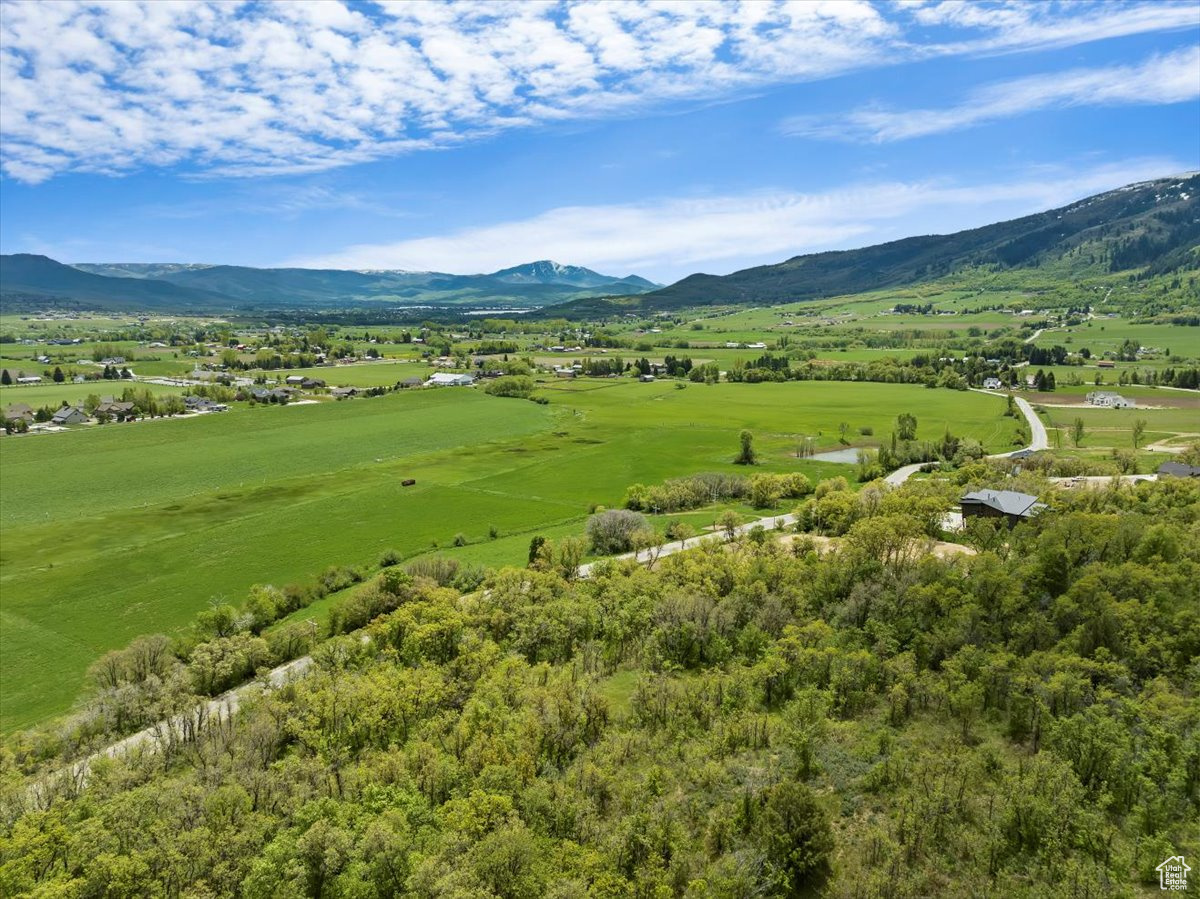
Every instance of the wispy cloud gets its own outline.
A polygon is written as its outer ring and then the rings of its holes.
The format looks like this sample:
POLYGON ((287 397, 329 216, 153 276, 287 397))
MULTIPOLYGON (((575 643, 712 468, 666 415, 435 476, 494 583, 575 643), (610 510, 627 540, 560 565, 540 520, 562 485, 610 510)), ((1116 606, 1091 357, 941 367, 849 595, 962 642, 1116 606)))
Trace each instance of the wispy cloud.
POLYGON ((1162 30, 1195 29, 1200 23, 1193 0, 1164 0, 1154 3, 1107 0, 1103 2, 1006 0, 985 3, 978 0, 900 0, 919 26, 948 28, 951 32, 941 40, 925 42, 919 52, 925 55, 959 54, 990 55, 1050 49, 1162 30))
POLYGON ((489 271, 540 258, 565 260, 615 274, 637 273, 672 281, 702 265, 709 271, 723 271, 807 252, 866 245, 913 234, 948 231, 1050 208, 1113 187, 1166 174, 1182 167, 1173 160, 1143 159, 1084 170, 1043 169, 1024 179, 973 185, 938 182, 892 182, 847 186, 818 194, 782 191, 699 198, 665 198, 646 203, 556 208, 530 218, 394 242, 351 246, 332 254, 291 259, 281 264, 309 267, 428 269, 461 273, 489 271))
POLYGON ((670 101, 714 100, 776 83, 802 81, 931 55, 1000 52, 1187 26, 1195 11, 1191 3, 953 4, 875 4, 867 0, 669 3, 634 0, 606 2, 392 2, 209 2, 6 0, 0 20, 0 125, 3 172, 10 178, 33 184, 67 171, 116 174, 147 167, 175 167, 196 175, 250 175, 310 172, 460 143, 508 129, 608 115, 670 101))
POLYGON ((132 211, 137 215, 155 219, 172 220, 201 219, 219 215, 265 215, 281 221, 295 220, 312 211, 349 210, 386 218, 405 218, 412 214, 404 210, 402 201, 387 201, 381 196, 365 194, 362 190, 318 184, 283 184, 268 182, 251 182, 246 186, 210 198, 175 202, 153 202, 138 206, 132 211))
POLYGON ((895 110, 869 106, 835 117, 798 116, 787 119, 780 125, 784 133, 795 136, 854 141, 888 142, 959 130, 989 122, 1042 110, 1081 106, 1167 104, 1191 101, 1200 97, 1200 47, 1191 47, 1167 55, 1155 56, 1138 65, 1080 69, 1038 75, 992 84, 972 92, 964 102, 947 108, 895 110))

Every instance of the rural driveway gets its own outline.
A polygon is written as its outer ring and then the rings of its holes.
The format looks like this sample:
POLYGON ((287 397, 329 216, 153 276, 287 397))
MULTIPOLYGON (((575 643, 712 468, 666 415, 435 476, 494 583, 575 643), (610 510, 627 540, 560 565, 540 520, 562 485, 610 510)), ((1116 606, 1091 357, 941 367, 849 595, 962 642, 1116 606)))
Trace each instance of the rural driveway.
MULTIPOLYGON (((615 560, 634 559, 639 562, 654 562, 660 558, 697 547, 707 543, 717 543, 726 542, 729 538, 725 531, 719 531, 661 545, 647 550, 625 553, 580 566, 578 576, 582 578, 589 577, 596 566, 615 560)), ((791 513, 763 518, 741 525, 734 529, 734 536, 742 536, 748 533, 754 528, 760 526, 768 530, 789 526, 795 523, 797 519, 796 515, 791 513)))
MULTIPOLYGON (((237 712, 243 699, 264 686, 278 688, 295 678, 301 677, 312 667, 313 659, 309 654, 270 670, 262 677, 232 689, 182 714, 163 720, 124 738, 82 759, 65 770, 79 788, 85 783, 91 764, 98 759, 122 757, 138 750, 154 751, 179 739, 181 735, 197 729, 205 722, 228 719, 237 712)), ((669 543, 635 553, 628 553, 580 566, 578 577, 589 577, 594 567, 608 560, 636 558, 640 562, 648 562, 711 542, 725 542, 729 536, 723 531, 669 543)), ((796 520, 795 514, 782 514, 750 522, 735 529, 735 536, 742 536, 756 526, 772 529, 792 525, 796 520)), ((43 779, 31 791, 40 806, 50 782, 43 779)))
MULTIPOLYGON (((1028 401, 1022 398, 1014 396, 1012 398, 1030 426, 1031 442, 1028 447, 1007 453, 993 454, 988 458, 1003 458, 1011 456, 1016 452, 1045 450, 1049 448, 1048 434, 1042 422, 1028 401)), ((976 388, 970 388, 975 392, 993 396, 1005 397, 1010 395, 993 391, 976 388)))
MULTIPOLYGON (((1012 397, 1029 424, 1032 442, 1025 449, 1033 451, 1043 450, 1049 448, 1047 431, 1030 404, 1024 398, 1012 397)), ((922 463, 902 466, 886 476, 884 481, 893 486, 899 486, 921 469, 922 463)), ((988 458, 1005 458, 1023 450, 1017 450, 1012 452, 993 454, 988 458)), ((978 389, 973 390, 987 395, 1003 397, 1005 394, 978 389)))
MULTIPOLYGON (((1014 401, 1030 425, 1031 442, 1027 449, 1034 451, 1049 449, 1048 435, 1044 425, 1027 400, 1019 397, 1014 397, 1014 401)), ((998 454, 1002 457, 1012 455, 1011 452, 1004 454, 998 454)))
POLYGON ((893 486, 900 486, 917 472, 920 470, 924 463, 917 463, 900 467, 886 476, 884 480, 889 484, 893 486))

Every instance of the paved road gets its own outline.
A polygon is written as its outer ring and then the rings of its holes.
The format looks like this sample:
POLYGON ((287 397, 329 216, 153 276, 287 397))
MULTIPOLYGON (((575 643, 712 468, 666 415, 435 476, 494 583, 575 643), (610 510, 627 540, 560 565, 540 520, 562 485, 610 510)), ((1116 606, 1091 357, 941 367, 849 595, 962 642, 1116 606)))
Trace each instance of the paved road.
MULTIPOLYGON (((1027 449, 1035 451, 1044 450, 1049 448, 1048 434, 1042 422, 1030 404, 1024 398, 1014 397, 1014 401, 1026 419, 1030 427, 1031 443, 1027 449)), ((1001 456, 1012 455, 1010 452, 1001 456)))
MULTIPOLYGON (((98 759, 122 757, 139 750, 156 751, 179 740, 208 722, 227 719, 237 713, 243 699, 265 684, 275 689, 295 678, 303 676, 312 667, 312 656, 304 656, 271 670, 264 677, 232 689, 184 713, 157 723, 124 738, 80 760, 67 770, 69 777, 81 787, 86 780, 91 764, 98 759)), ((635 558, 640 562, 645 563, 708 543, 723 543, 730 538, 722 531, 694 537, 634 553, 628 553, 580 566, 578 577, 588 578, 596 566, 610 560, 635 558)), ((795 514, 780 514, 744 524, 735 529, 735 536, 743 536, 758 525, 769 530, 793 525, 797 520, 795 514)), ((40 800, 48 783, 44 780, 33 788, 34 800, 40 800)))
MULTIPOLYGON (((1014 397, 1014 401, 1028 422, 1031 434, 1031 443, 1026 449, 1035 451, 1049 448, 1048 436, 1044 426, 1030 404, 1022 398, 1014 397)), ((913 476, 923 466, 919 463, 901 467, 887 475, 884 480, 892 486, 899 486, 913 476)), ((988 458, 1005 458, 1023 450, 1016 450, 1009 452, 992 455, 988 458)), ((994 396, 1006 396, 1006 394, 976 389, 974 391, 994 396)))
MULTIPOLYGON (((280 687, 290 680, 305 674, 312 664, 312 656, 304 656, 273 669, 260 680, 256 680, 233 689, 195 707, 187 712, 160 721, 140 731, 134 733, 78 761, 61 773, 81 788, 86 782, 91 765, 99 759, 123 757, 142 749, 156 751, 166 745, 185 740, 203 726, 217 720, 226 720, 236 714, 244 697, 265 683, 274 689, 280 687)), ((41 806, 55 778, 49 776, 32 786, 30 793, 36 804, 41 806)))
POLYGON ((887 483, 893 486, 900 486, 921 469, 924 463, 917 463, 900 467, 887 475, 884 479, 887 483))
MULTIPOLYGON (((582 578, 589 577, 595 567, 613 560, 634 559, 643 563, 656 561, 660 558, 680 552, 698 547, 706 543, 724 543, 730 538, 723 530, 669 543, 651 549, 626 553, 580 566, 578 576, 582 578)), ((734 536, 742 536, 748 533, 755 527, 760 526, 768 530, 794 525, 797 520, 796 515, 789 513, 763 518, 741 525, 734 529, 734 536)))
MULTIPOLYGON (((1028 401, 1020 397, 1013 396, 1014 401, 1030 426, 1031 442, 1028 447, 1010 452, 990 455, 989 458, 1004 458, 1025 450, 1037 451, 1049 448, 1048 434, 1044 426, 1028 401)), ((1006 397, 1008 394, 976 388, 972 388, 973 391, 993 396, 1006 397)))
POLYGON ((1129 475, 1081 476, 1073 477, 1055 477, 1048 480, 1064 487, 1080 486, 1093 487, 1106 486, 1115 481, 1123 483, 1133 483, 1147 481, 1157 481, 1158 474, 1131 474, 1129 475))

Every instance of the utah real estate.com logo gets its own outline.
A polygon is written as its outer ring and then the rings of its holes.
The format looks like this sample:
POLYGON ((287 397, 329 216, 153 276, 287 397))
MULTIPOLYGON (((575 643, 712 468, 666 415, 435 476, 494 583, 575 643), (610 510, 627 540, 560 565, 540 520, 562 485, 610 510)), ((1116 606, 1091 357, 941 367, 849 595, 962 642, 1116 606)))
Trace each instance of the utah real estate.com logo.
POLYGON ((1156 867, 1160 875, 1160 888, 1165 891, 1187 891, 1187 873, 1192 869, 1186 864, 1183 856, 1175 856, 1167 859, 1156 867))

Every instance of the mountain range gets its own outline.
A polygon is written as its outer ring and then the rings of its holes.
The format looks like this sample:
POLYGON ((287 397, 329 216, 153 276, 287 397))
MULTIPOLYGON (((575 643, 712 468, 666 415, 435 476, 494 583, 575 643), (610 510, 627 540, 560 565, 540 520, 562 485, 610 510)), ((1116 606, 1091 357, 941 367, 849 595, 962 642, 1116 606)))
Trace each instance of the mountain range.
POLYGON ((635 296, 575 300, 545 313, 573 318, 592 318, 632 312, 661 311, 707 305, 776 304, 852 294, 922 282, 971 267, 1054 268, 1066 275, 1095 274, 1144 268, 1153 274, 1200 266, 1200 174, 1191 173, 1134 184, 1077 201, 1070 205, 1012 220, 945 235, 916 236, 858 249, 801 255, 776 264, 753 267, 722 276, 695 274, 664 288, 635 296))
POLYGON ((638 276, 609 276, 584 268, 544 260, 485 274, 471 275, 393 270, 352 270, 285 268, 267 269, 222 265, 170 263, 80 263, 68 266, 44 256, 16 254, 0 257, 0 296, 7 306, 43 306, 52 301, 103 309, 174 311, 225 311, 274 308, 337 308, 369 303, 409 306, 493 305, 502 307, 545 306, 589 296, 639 293, 662 286, 638 276))
POLYGON ((221 265, 125 263, 82 263, 69 267, 43 256, 21 254, 0 257, 0 296, 7 307, 64 302, 89 308, 173 311, 230 311, 278 308, 340 308, 381 302, 393 306, 455 306, 540 307, 542 315, 586 318, 710 305, 773 304, 838 296, 918 283, 972 267, 1045 269, 1072 276, 1142 269, 1153 274, 1200 267, 1200 173, 1187 174, 1133 184, 1045 212, 946 235, 916 236, 864 248, 802 255, 725 275, 693 274, 665 288, 638 276, 614 277, 576 266, 540 261, 479 275, 386 270, 263 269, 221 265))

